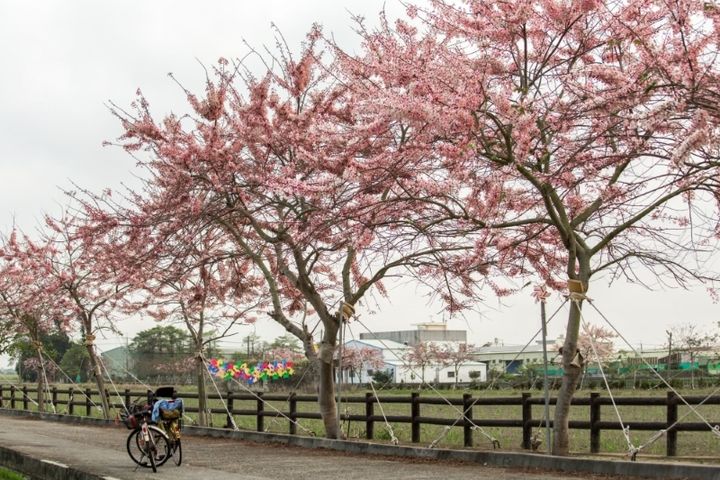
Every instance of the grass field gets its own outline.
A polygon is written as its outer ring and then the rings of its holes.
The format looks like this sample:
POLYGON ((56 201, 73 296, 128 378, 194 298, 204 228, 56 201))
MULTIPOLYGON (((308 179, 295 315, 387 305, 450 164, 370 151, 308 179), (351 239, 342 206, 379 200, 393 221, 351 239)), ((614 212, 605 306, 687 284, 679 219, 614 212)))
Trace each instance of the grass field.
MULTIPOLYGON (((718 457, 720 453, 720 435, 709 431, 701 432, 678 432, 678 456, 683 457, 718 457)), ((522 432, 520 428, 486 427, 474 431, 474 443, 477 448, 492 449, 490 438, 498 439, 503 450, 521 450, 522 432)), ((422 424, 420 445, 427 446, 434 442, 438 447, 463 447, 463 431, 461 427, 448 428, 444 426, 422 424)), ((666 422, 666 406, 619 406, 618 411, 624 423, 655 421, 666 422)), ((521 405, 478 406, 473 407, 473 419, 521 419, 521 405)), ((622 431, 603 430, 601 434, 601 452, 611 454, 627 454, 628 446, 622 431)), ((422 404, 420 414, 423 417, 456 419, 461 416, 460 406, 422 404)), ((571 430, 571 450, 581 455, 590 452, 590 432, 586 430, 571 430)), ((665 397, 666 392, 657 390, 618 390, 613 392, 614 397, 665 397)), ((288 433, 289 419, 279 416, 265 418, 265 431, 288 433)), ((467 390, 474 397, 520 397, 521 392, 517 390, 467 390)), ((310 431, 319 436, 323 435, 322 423, 318 420, 299 419, 298 433, 306 436, 310 431)), ((386 416, 410 416, 410 405, 386 402, 381 404, 386 416)), ((402 444, 411 444, 411 428, 409 423, 394 423, 389 426, 402 444)), ((343 422, 343 430, 349 438, 365 438, 365 422, 343 422)), ((714 425, 720 422, 720 405, 703 405, 695 409, 714 425)), ((635 431, 631 429, 629 433, 633 445, 637 447, 648 442, 657 431, 635 431)), ((642 451, 642 455, 665 456, 665 439, 662 437, 642 451)), ((256 430, 256 416, 235 415, 234 419, 240 429, 256 430)), ((441 392, 421 391, 422 398, 443 396, 447 398, 462 398, 463 390, 447 390, 441 392)), ((341 408, 343 413, 364 415, 365 404, 343 401, 341 408)), ((571 420, 589 420, 590 407, 574 405, 571 409, 571 420)), ((375 441, 390 441, 391 435, 383 422, 375 422, 375 441)), ((257 400, 242 401, 235 399, 234 410, 256 410, 257 400)), ((265 411, 277 410, 288 413, 287 401, 271 401, 266 404, 265 411)), ((379 397, 409 397, 412 390, 391 390, 379 392, 379 397)), ((602 421, 618 421, 613 406, 602 406, 602 421)), ((298 412, 318 412, 317 405, 313 402, 298 402, 298 412)), ((704 396, 711 393, 711 389, 681 390, 682 395, 704 396)), ((226 413, 214 413, 212 421, 214 426, 221 427, 226 424, 226 413)), ((366 389, 345 390, 342 397, 364 397, 366 389)), ((542 419, 545 411, 542 405, 532 405, 533 419, 542 419)), ((208 403, 215 412, 224 411, 224 404, 215 398, 208 403)), ((119 391, 129 388, 133 391, 143 391, 144 387, 136 385, 116 385, 119 391)), ((696 415, 690 414, 682 422, 703 422, 696 415)), ((85 406, 75 406, 75 415, 86 415, 85 406)), ((681 404, 678 414, 681 419, 690 409, 681 404)), ((577 391, 576 398, 588 397, 591 390, 577 391)), ((186 407, 197 407, 197 399, 186 399, 186 407)), ((76 392, 75 402, 85 402, 84 396, 76 392)), ((58 405, 58 413, 67 413, 67 405, 58 405)), ((90 415, 101 416, 99 409, 93 407, 90 415)), ((192 387, 180 387, 181 392, 194 392, 192 387)), ((541 398, 542 392, 533 391, 533 398, 541 398)), ((375 415, 381 415, 381 409, 376 404, 375 415)), ((66 400, 67 395, 58 395, 58 400, 66 400)), ((22 408, 19 392, 17 408, 22 408)), ((113 395, 113 402, 120 404, 117 396, 113 395)), ((37 408, 28 401, 29 410, 37 408)), ((208 392, 216 393, 210 384, 208 392)), ((595 390, 605 397, 607 392, 595 390)), ((538 451, 545 451, 544 442, 538 451)), ((77 387, 92 388, 92 384, 77 387)), ((194 419, 196 414, 191 413, 187 416, 194 419)), ((544 433, 539 431, 539 436, 544 440, 544 433)), ((5 389, 6 407, 8 394, 5 389)), ((60 390, 69 386, 57 386, 60 390)))
POLYGON ((0 467, 0 480, 24 480, 27 478, 22 475, 16 472, 0 467))

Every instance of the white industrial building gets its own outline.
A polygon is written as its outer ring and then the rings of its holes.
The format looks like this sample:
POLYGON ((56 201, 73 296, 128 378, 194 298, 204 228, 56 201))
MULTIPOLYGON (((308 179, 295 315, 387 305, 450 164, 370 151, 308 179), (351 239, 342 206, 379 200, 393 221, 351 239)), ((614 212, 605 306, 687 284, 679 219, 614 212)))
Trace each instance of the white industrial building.
MULTIPOLYGON (((359 339, 346 342, 343 348, 368 348, 375 349, 381 352, 384 365, 377 370, 383 370, 390 374, 394 383, 418 384, 422 383, 423 372, 419 366, 409 365, 405 357, 412 347, 389 340, 359 339)), ((431 364, 426 366, 424 370, 424 382, 444 384, 467 383, 472 381, 471 372, 478 372, 476 382, 485 382, 487 378, 487 366, 484 362, 474 361, 466 361, 456 367, 452 365, 431 364)), ((376 370, 371 367, 363 367, 360 371, 359 378, 350 379, 351 383, 368 383, 376 370)))

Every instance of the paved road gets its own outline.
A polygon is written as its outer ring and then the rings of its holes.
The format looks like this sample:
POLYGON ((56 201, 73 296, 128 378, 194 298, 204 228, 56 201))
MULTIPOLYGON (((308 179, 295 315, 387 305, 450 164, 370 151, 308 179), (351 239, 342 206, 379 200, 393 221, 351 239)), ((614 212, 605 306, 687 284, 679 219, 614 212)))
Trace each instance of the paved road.
MULTIPOLYGON (((0 416, 0 445, 34 457, 62 463, 81 470, 118 479, 146 479, 200 480, 249 479, 256 480, 295 479, 330 480, 390 478, 394 480, 450 479, 454 480, 513 479, 540 480, 578 480, 579 476, 521 471, 436 461, 399 460, 268 444, 256 444, 242 441, 191 437, 183 438, 183 464, 180 468, 169 462, 155 474, 145 469, 135 469, 124 448, 128 431, 123 427, 78 426, 26 418, 0 416)), ((584 474, 586 480, 593 477, 584 474)))

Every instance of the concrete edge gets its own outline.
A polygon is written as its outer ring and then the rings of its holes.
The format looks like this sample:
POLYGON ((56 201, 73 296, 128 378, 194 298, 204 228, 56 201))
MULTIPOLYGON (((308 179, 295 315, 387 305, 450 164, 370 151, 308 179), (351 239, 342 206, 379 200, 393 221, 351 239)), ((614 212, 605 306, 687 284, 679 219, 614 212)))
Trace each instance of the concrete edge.
MULTIPOLYGON (((272 443, 314 449, 324 449, 362 455, 389 456, 433 460, 460 461, 494 467, 524 469, 537 469, 560 472, 670 479, 705 480, 720 480, 720 466, 713 466, 671 462, 635 462, 627 461, 553 456, 529 453, 446 449, 434 449, 419 447, 389 445, 369 442, 340 440, 284 434, 233 430, 205 427, 188 426, 183 429, 185 435, 244 440, 259 443, 272 443)), ((114 421, 110 420, 55 414, 13 410, 1 408, 0 414, 21 417, 29 417, 58 422, 103 426, 113 425, 114 421)))
POLYGON ((6 447, 0 446, 0 465, 8 468, 32 479, 53 480, 104 480, 104 477, 87 472, 53 461, 40 459, 17 451, 6 447))

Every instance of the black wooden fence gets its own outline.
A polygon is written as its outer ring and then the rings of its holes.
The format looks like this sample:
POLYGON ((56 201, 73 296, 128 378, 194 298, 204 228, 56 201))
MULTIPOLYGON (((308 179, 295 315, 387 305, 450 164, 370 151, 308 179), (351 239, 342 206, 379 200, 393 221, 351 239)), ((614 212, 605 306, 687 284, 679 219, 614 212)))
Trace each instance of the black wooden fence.
MULTIPOLYGON (((533 417, 532 405, 544 405, 544 399, 527 393, 514 397, 475 397, 467 393, 460 398, 422 397, 417 391, 407 396, 376 396, 369 392, 362 396, 342 397, 343 404, 364 404, 364 414, 342 414, 342 420, 364 422, 366 439, 374 439, 375 423, 384 423, 383 416, 377 414, 375 407, 376 403, 409 405, 410 415, 386 415, 387 422, 411 424, 411 442, 420 443, 422 425, 452 426, 463 429, 463 442, 466 447, 473 446, 473 426, 522 428, 522 447, 530 450, 532 441, 532 429, 544 426, 544 419, 533 417), (473 418, 473 410, 490 406, 519 406, 522 418, 506 419, 473 418), (447 405, 448 402, 464 412, 467 419, 429 417, 422 415, 422 405, 447 405)), ((226 411, 231 411, 233 416, 255 416, 257 431, 265 431, 265 418, 288 417, 288 433, 297 435, 297 419, 322 419, 319 412, 299 411, 298 403, 318 404, 316 395, 278 394, 245 394, 230 392, 222 398, 218 395, 208 395, 209 400, 224 400, 227 409, 212 408, 210 413, 226 415, 226 428, 231 428, 232 423, 226 411), (281 414, 274 410, 265 408, 265 402, 287 402, 288 409, 281 414), (235 402, 252 401, 256 408, 248 409, 237 409, 235 402)), ((659 432, 665 429, 666 456, 677 456, 678 431, 697 432, 710 431, 705 422, 678 422, 678 408, 685 403, 671 391, 664 397, 615 397, 615 404, 619 406, 664 406, 666 410, 666 422, 629 421, 623 424, 632 430, 659 432)), ((602 430, 623 430, 620 421, 602 421, 602 407, 612 405, 612 400, 597 393, 591 393, 589 397, 577 397, 573 399, 572 406, 589 406, 589 421, 569 421, 569 428, 589 431, 591 453, 599 453, 602 430)), ((91 416, 94 406, 92 397, 98 398, 98 390, 73 388, 61 389, 54 386, 50 388, 50 399, 54 405, 67 405, 67 414, 91 416)), ((32 397, 37 397, 37 387, 32 387, 0 384, 0 408, 29 410, 32 397)), ((692 396, 683 397, 691 405, 720 405, 720 395, 710 397, 692 396)), ((146 397, 148 392, 125 389, 122 393, 126 406, 139 397, 146 397)), ((179 393, 178 397, 185 399, 198 399, 197 393, 179 393)), ((123 409, 122 404, 112 402, 112 398, 118 398, 106 392, 109 403, 117 409, 123 409)), ((186 412, 197 413, 197 407, 186 406, 186 412)), ((550 403, 555 404, 556 398, 551 398, 550 403)), ((708 421, 715 426, 719 421, 708 421)))

